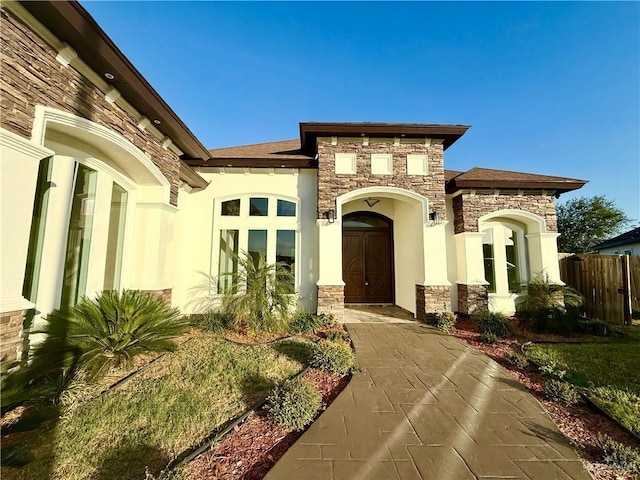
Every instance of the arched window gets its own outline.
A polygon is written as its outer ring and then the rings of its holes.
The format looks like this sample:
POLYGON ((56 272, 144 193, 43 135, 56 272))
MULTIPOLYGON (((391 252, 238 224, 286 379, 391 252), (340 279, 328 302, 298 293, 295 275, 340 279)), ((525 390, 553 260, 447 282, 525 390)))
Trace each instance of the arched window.
POLYGON ((483 235, 483 252, 485 279, 489 284, 487 288, 489 293, 506 294, 520 292, 523 284, 527 282, 528 276, 527 253, 525 233, 525 229, 521 226, 511 222, 489 222, 484 224, 481 231, 483 235))

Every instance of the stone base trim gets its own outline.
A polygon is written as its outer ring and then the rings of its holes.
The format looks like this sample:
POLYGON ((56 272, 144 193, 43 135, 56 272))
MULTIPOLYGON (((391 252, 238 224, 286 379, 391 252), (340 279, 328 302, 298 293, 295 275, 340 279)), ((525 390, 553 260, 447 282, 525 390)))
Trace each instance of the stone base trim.
POLYGON ((488 294, 486 285, 473 285, 457 284, 458 298, 458 312, 468 315, 488 310, 489 305, 488 298, 488 294))
POLYGON ((140 290, 140 292, 148 294, 155 298, 161 299, 169 306, 171 306, 172 296, 172 290, 170 287, 169 289, 155 290, 140 290))
POLYGON ((16 361, 21 359, 24 341, 23 338, 23 326, 27 310, 19 310, 15 311, 0 313, 0 359, 7 361, 16 361))
POLYGON ((451 311, 451 286, 436 286, 422 285, 416 284, 416 319, 423 320, 427 314, 438 313, 445 311, 451 311))
POLYGON ((342 318, 344 310, 344 286, 340 285, 318 285, 317 300, 318 298, 317 309, 317 314, 334 314, 338 320, 342 318))

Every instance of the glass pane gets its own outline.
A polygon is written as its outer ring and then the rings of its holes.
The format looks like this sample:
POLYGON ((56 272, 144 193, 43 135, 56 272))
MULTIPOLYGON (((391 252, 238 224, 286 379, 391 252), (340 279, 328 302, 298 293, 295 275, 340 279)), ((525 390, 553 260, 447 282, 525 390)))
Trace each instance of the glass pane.
POLYGON ((235 199, 223 202, 222 203, 222 207, 221 214, 224 216, 240 216, 240 199, 235 199))
POLYGON ((390 226, 388 221, 380 217, 371 215, 369 214, 364 213, 360 214, 351 214, 344 217, 343 223, 343 227, 360 228, 387 228, 390 226))
POLYGON ((128 194, 123 188, 114 182, 112 186, 107 246, 104 283, 103 290, 118 290, 120 287, 120 277, 122 261, 122 252, 124 240, 125 218, 128 194))
POLYGON ((267 230, 249 230, 248 235, 248 252, 253 259, 255 265, 257 266, 260 255, 266 258, 267 236, 267 230))
POLYGON ((296 205, 295 203, 283 200, 277 200, 277 216, 288 217, 295 217, 296 213, 296 205))
POLYGON ((250 216, 268 216, 268 198, 250 198, 250 216))
POLYGON ((483 238, 483 257, 485 274, 485 278, 488 283, 487 290, 490 293, 496 293, 495 270, 494 250, 492 230, 485 230, 483 238))
POLYGON ((51 173, 52 159, 50 157, 41 161, 39 168, 35 195, 31 229, 28 250, 25 277, 23 287, 23 296, 32 302, 36 302, 41 263, 44 235, 46 224, 46 217, 51 183, 50 179, 51 173))
POLYGON ((505 229, 506 233, 505 246, 506 250, 507 272, 509 288, 509 292, 520 292, 521 290, 520 271, 518 253, 518 236, 516 232, 509 229, 505 229))
MULTIPOLYGON (((276 262, 281 263, 295 276, 295 230, 278 230, 276 240, 276 262)), ((290 280, 293 289, 295 282, 293 275, 290 280)))
POLYGON ((83 165, 78 165, 77 173, 72 203, 63 276, 61 308, 67 308, 76 304, 81 296, 85 294, 94 210, 97 172, 83 165))
POLYGON ((238 254, 238 244, 239 230, 221 230, 220 235, 219 269, 218 274, 218 293, 222 294, 228 292, 233 293, 237 293, 238 254))

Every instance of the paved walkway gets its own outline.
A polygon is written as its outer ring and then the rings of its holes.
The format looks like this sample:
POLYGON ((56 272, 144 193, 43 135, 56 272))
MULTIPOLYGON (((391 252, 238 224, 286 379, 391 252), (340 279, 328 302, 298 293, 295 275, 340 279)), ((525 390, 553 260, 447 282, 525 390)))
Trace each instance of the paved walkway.
POLYGON ((455 339, 429 327, 414 323, 364 323, 347 325, 355 344, 358 361, 362 369, 334 402, 289 450, 266 476, 266 480, 452 480, 531 479, 544 480, 561 479, 587 480, 591 478, 568 443, 534 397, 494 361, 455 339))

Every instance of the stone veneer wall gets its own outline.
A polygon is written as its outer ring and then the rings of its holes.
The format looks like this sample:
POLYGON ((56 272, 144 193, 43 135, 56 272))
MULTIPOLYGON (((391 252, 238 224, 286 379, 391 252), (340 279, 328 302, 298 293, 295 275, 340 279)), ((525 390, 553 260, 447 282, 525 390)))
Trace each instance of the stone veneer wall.
POLYGON ((6 312, 0 314, 0 359, 7 361, 13 361, 20 360, 22 352, 23 344, 22 332, 24 319, 27 312, 26 310, 17 310, 19 311, 6 312))
POLYGON ((547 232, 557 232, 557 223, 554 197, 549 195, 527 195, 508 194, 504 195, 478 194, 473 195, 464 193, 453 198, 454 224, 456 234, 466 232, 478 232, 478 218, 495 211, 502 209, 512 209, 521 210, 538 215, 546 220, 547 232))
POLYGON ((318 138, 318 218, 324 218, 326 212, 335 208, 335 199, 341 195, 365 187, 388 186, 402 188, 422 195, 429 200, 430 210, 440 212, 445 216, 445 203, 443 153, 443 146, 440 142, 425 145, 425 141, 403 139, 399 145, 394 145, 394 139, 379 143, 372 138, 369 145, 363 145, 362 141, 346 141, 339 139, 336 145, 332 145, 329 138, 318 138), (371 173, 371 153, 391 153, 393 157, 393 175, 375 175, 371 173), (428 158, 428 175, 406 175, 406 154, 426 154, 428 158), (335 153, 356 153, 356 174, 335 174, 335 153))
POLYGON ((141 290, 141 292, 146 293, 150 295, 155 298, 159 298, 163 300, 167 306, 171 306, 172 294, 172 289, 165 289, 161 290, 141 290))
POLYGON ((327 314, 332 313, 340 318, 344 308, 344 286, 318 285, 317 304, 317 314, 327 314))
POLYGON ((416 319, 423 320, 426 314, 435 313, 439 313, 445 311, 451 311, 451 295, 449 286, 434 286, 416 285, 416 319))
POLYGON ((469 315, 474 313, 488 310, 488 294, 486 285, 473 285, 457 284, 458 298, 458 312, 469 315))
POLYGON ((64 66, 56 60, 57 53, 6 9, 2 9, 0 35, 1 43, 2 81, 0 87, 0 126, 25 138, 31 138, 36 105, 44 105, 77 115, 104 126, 120 134, 149 156, 171 184, 171 203, 177 206, 180 160, 176 155, 162 147, 161 141, 148 131, 142 131, 137 127, 138 121, 118 106, 106 101, 105 94, 71 66, 64 66))

